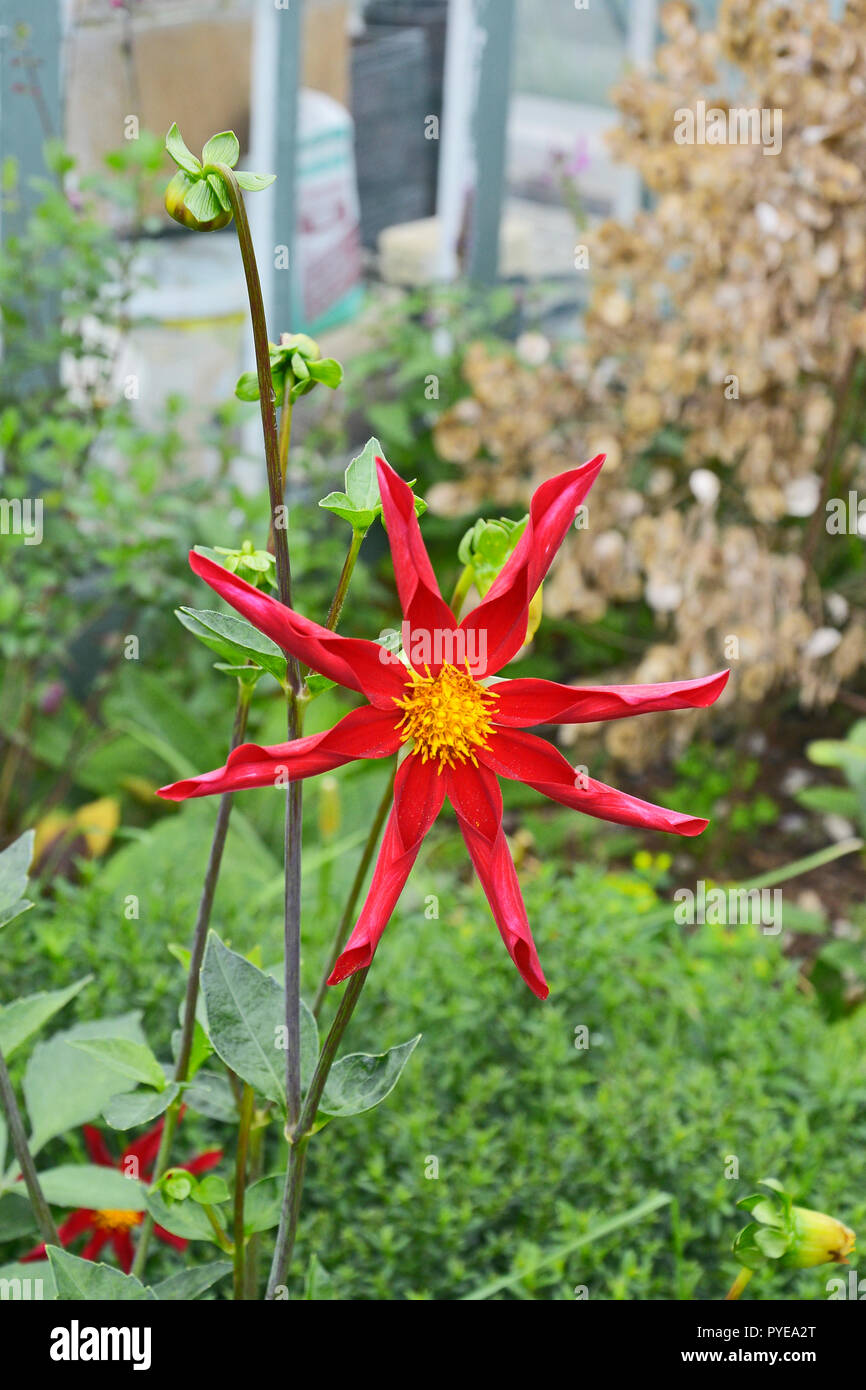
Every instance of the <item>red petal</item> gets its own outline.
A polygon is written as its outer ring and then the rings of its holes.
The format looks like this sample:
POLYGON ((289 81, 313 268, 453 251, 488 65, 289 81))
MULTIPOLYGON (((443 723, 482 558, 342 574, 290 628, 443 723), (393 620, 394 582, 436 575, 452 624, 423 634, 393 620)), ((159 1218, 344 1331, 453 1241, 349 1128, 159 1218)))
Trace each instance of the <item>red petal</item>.
POLYGON ((476 768, 467 762, 448 771, 448 797, 454 807, 467 848, 507 950, 524 981, 537 997, 544 999, 549 993, 529 926, 516 872, 502 826, 502 796, 496 777, 484 766, 476 768))
POLYGON ((158 1225, 154 1225, 154 1234, 162 1241, 179 1251, 185 1251, 188 1245, 188 1241, 184 1238, 178 1236, 170 1232, 158 1225))
POLYGON ((164 1124, 164 1119, 160 1119, 151 1129, 147 1131, 125 1149, 118 1167, 127 1175, 134 1176, 144 1180, 157 1156, 161 1142, 164 1124), (127 1160, 131 1158, 137 1161, 139 1172, 129 1174, 127 1160))
POLYGON ((442 650, 435 640, 438 633, 441 640, 445 633, 454 633, 457 625, 453 614, 443 599, 423 541, 415 510, 412 491, 383 458, 376 458, 376 464, 384 515, 401 607, 410 630, 408 643, 403 643, 411 660, 412 634, 421 633, 431 657, 423 661, 413 660, 413 665, 421 672, 427 664, 432 674, 438 674, 443 661, 434 659, 432 654, 442 650))
POLYGON ((285 650, 306 663, 313 669, 349 689, 360 691, 378 708, 393 708, 393 700, 400 697, 406 681, 405 669, 400 662, 393 661, 381 645, 371 641, 343 637, 302 616, 222 567, 193 551, 189 557, 192 569, 251 623, 285 650))
MULTIPOLYGON (((125 1273, 130 1274, 134 1260, 134 1247, 129 1231, 114 1232, 112 1239, 112 1243, 122 1269, 125 1273)), ((94 1258, 85 1255, 84 1258, 94 1258)))
POLYGON ((575 517, 578 508, 589 491, 604 461, 604 455, 599 455, 580 467, 548 480, 537 489, 530 502, 529 520, 517 546, 483 600, 460 624, 461 631, 478 631, 475 650, 487 653, 484 669, 476 675, 493 674, 510 661, 524 644, 527 630, 529 605, 575 517))
POLYGON ((430 761, 424 763, 417 754, 407 757, 398 769, 395 781, 394 804, 386 827, 367 898, 356 925, 328 980, 328 984, 336 984, 357 971, 370 965, 378 943, 398 900, 416 858, 424 837, 441 809, 445 793, 445 778, 438 773, 437 765, 430 761))
POLYGON ((620 824, 655 829, 690 837, 700 834, 707 827, 708 821, 664 808, 628 795, 576 771, 554 746, 535 735, 515 730, 496 730, 489 739, 487 747, 479 751, 479 758, 498 775, 521 781, 555 801, 601 819, 620 824))
POLYGON ((497 696, 494 717, 495 724, 518 728, 547 723, 579 723, 622 718, 627 716, 667 710, 708 707, 717 700, 728 680, 729 671, 722 671, 709 676, 691 680, 654 684, 575 687, 533 678, 523 678, 498 682, 491 688, 497 696))
POLYGON ((83 1130, 85 1145, 92 1162, 104 1166, 116 1167, 116 1161, 108 1148, 104 1137, 101 1131, 92 1125, 84 1124, 83 1130))
POLYGON ((81 1258, 88 1260, 96 1260, 105 1245, 111 1238, 111 1232, 107 1230, 98 1230, 94 1234, 89 1242, 86 1243, 81 1253, 81 1258))
POLYGON ((193 1174, 209 1171, 215 1167, 223 1160, 223 1149, 207 1151, 197 1156, 188 1162, 181 1165, 185 1170, 193 1174))
MULTIPOLYGON (((60 1244, 65 1247, 84 1231, 90 1228, 92 1224, 93 1213, 92 1209, 78 1209, 57 1227, 57 1231, 60 1244)), ((44 1242, 27 1253, 19 1257, 20 1262, 30 1262, 46 1258, 46 1248, 44 1242)))
POLYGON ((225 767, 160 788, 158 794, 163 798, 176 801, 253 787, 281 785, 325 772, 359 758, 381 758, 396 753, 402 744, 396 726, 402 712, 393 707, 387 712, 367 705, 352 711, 329 730, 284 744, 267 747, 251 744, 241 745, 230 754, 225 767))

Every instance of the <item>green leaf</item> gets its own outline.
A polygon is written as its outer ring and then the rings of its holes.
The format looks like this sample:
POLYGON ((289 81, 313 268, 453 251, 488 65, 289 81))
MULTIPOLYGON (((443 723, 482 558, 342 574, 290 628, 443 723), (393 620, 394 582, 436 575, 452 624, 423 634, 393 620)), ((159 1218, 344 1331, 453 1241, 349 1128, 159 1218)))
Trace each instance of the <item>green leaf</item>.
POLYGON ((119 1130, 127 1130, 150 1122, 165 1112, 180 1092, 180 1087, 175 1083, 171 1083, 160 1093, 150 1090, 114 1095, 103 1108, 103 1118, 110 1127, 119 1130))
POLYGON ((141 1211, 146 1209, 147 1190, 144 1183, 131 1176, 127 1177, 119 1169, 100 1164, 67 1164, 39 1173, 39 1180, 46 1199, 52 1205, 71 1208, 110 1209, 141 1211))
POLYGON ((189 1108, 218 1122, 237 1124, 238 1115, 237 1108, 230 1085, 224 1076, 204 1071, 200 1071, 192 1084, 186 1088, 184 1098, 189 1108))
MULTIPOLYGON (((233 1071, 262 1095, 285 1109, 285 1051, 281 1045, 285 1021, 284 991, 277 982, 241 956, 225 947, 215 934, 211 933, 208 940, 201 977, 208 1022, 208 1034, 216 1052, 233 1071)), ((301 1062, 302 1084, 309 1084, 318 1051, 318 1036, 315 1021, 306 1006, 301 1007, 301 1062)))
POLYGON ((157 1297, 152 1290, 144 1286, 135 1276, 126 1274, 105 1264, 97 1263, 74 1256, 56 1246, 48 1245, 46 1250, 56 1283, 58 1300, 125 1301, 152 1301, 157 1297))
POLYGON ((787 1250, 790 1239, 789 1235, 784 1232, 762 1224, 753 1234, 754 1243, 763 1254, 770 1258, 777 1259, 784 1255, 787 1250))
POLYGON ((394 1088, 405 1065, 421 1038, 420 1034, 380 1055, 351 1054, 339 1059, 331 1069, 319 1107, 323 1113, 333 1116, 348 1116, 362 1113, 379 1104, 394 1088))
POLYGON ((57 1297, 55 1278, 50 1265, 46 1260, 41 1262, 11 1263, 0 1266, 0 1278, 8 1290, 6 1297, 9 1301, 16 1301, 20 1298, 30 1301, 51 1301, 57 1297))
POLYGON ((34 830, 28 830, 0 852, 0 928, 34 905, 24 899, 28 881, 28 873, 32 859, 35 834, 34 830))
POLYGON ((332 389, 338 388, 343 379, 343 369, 340 363, 331 357, 307 362, 309 374, 315 381, 332 389))
POLYGON ((8 1060, 22 1043, 35 1033, 85 987, 93 977, 89 975, 64 989, 25 996, 0 1009, 0 1049, 8 1060))
POLYGON ((234 666, 240 666, 250 659, 282 683, 286 680, 287 658, 277 645, 240 616, 213 610, 199 610, 183 607, 174 612, 183 626, 225 661, 234 666))
POLYGON ((206 176, 206 180, 215 195, 223 210, 227 212, 231 212, 231 200, 225 185, 224 179, 217 173, 211 173, 206 176))
POLYGON ((240 171, 236 171, 235 176, 241 188, 247 191, 260 191, 269 186, 275 181, 277 175, 240 171))
POLYGON ((226 1180, 219 1175, 211 1173, 198 1180, 193 1179, 193 1186, 190 1196, 191 1200, 203 1205, 215 1206, 228 1201, 231 1195, 226 1180))
POLYGON ((235 387, 235 394, 237 398, 243 401, 251 402, 259 400, 259 390, 258 377, 256 372, 249 371, 244 373, 239 377, 235 387))
POLYGON ((247 1188, 244 1201, 244 1234, 249 1235, 276 1227, 279 1223, 285 1183, 285 1173, 275 1173, 260 1179, 247 1188))
POLYGON ((205 164, 223 163, 233 169, 239 157, 240 151, 239 143, 233 131, 225 131, 212 136, 205 145, 202 152, 202 157, 205 164))
MULTIPOLYGON (((194 1022, 192 1045, 187 1070, 187 1079, 191 1081, 203 1065, 213 1054, 213 1049, 202 1025, 197 1018, 194 1022)), ((179 1051, 182 1035, 182 1031, 178 1029, 172 1035, 172 1055, 176 1062, 179 1051)), ((189 971, 189 961, 185 967, 189 971)))
POLYGON ((168 131, 165 142, 165 146, 167 151, 176 164, 188 174, 194 175, 200 171, 202 167, 200 162, 187 147, 181 136, 176 121, 168 131))
POLYGON ((157 1299, 164 1301, 193 1301, 233 1269, 230 1261, 211 1261, 211 1262, 181 1271, 153 1285, 152 1290, 157 1299))
POLYGON ((123 1016, 82 1023, 35 1045, 25 1071, 23 1090, 32 1128, 31 1152, 35 1153, 51 1138, 98 1116, 110 1099, 119 1092, 133 1090, 134 1082, 123 1085, 116 1070, 107 1066, 103 1060, 86 1054, 73 1045, 82 1039, 124 1037, 144 1043, 139 1012, 123 1016))
POLYGON ((184 197, 184 204, 193 217, 199 222, 205 223, 217 217, 222 211, 221 204, 209 183, 206 179, 198 179, 184 197))
POLYGON ((13 1240, 32 1233, 36 1228, 36 1220, 27 1197, 11 1192, 0 1198, 0 1236, 4 1242, 13 1240))
POLYGON ((332 1278, 314 1252, 310 1258, 306 1274, 304 1300, 321 1301, 334 1301, 337 1296, 335 1292, 332 1278))
MULTIPOLYGON (((203 1207, 189 1201, 169 1202, 158 1190, 147 1194, 147 1208, 157 1224, 174 1234, 188 1240, 202 1240, 215 1244, 219 1244, 208 1216, 203 1207)), ((223 1230, 224 1226, 221 1216, 217 1209, 217 1220, 223 1230)))
POLYGON ((147 1044, 121 1037, 113 1038, 82 1039, 74 1043, 75 1047, 95 1057, 120 1075, 151 1086, 160 1092, 166 1089, 167 1081, 163 1068, 147 1044))

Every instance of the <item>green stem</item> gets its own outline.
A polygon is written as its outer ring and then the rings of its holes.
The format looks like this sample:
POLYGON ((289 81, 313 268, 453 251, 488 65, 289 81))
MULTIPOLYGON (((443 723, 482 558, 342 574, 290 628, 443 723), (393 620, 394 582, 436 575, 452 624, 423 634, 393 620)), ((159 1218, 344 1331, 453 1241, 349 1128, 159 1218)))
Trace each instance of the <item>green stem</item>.
POLYGON ((753 1270, 743 1267, 734 1281, 730 1289, 726 1295, 724 1301, 733 1301, 739 1299, 740 1295, 752 1277, 754 1272, 753 1270))
POLYGON ((8 1120, 9 1131, 13 1147, 37 1222, 39 1231, 45 1244, 60 1245, 60 1240, 50 1209, 40 1185, 33 1158, 30 1152, 22 1119, 4 1056, 0 1049, 0 1098, 8 1120))
MULTIPOLYGON (((263 1168, 265 1132, 268 1124, 268 1118, 266 1112, 256 1112, 250 1136, 248 1163, 248 1181, 251 1186, 262 1176, 263 1168)), ((244 1298, 249 1301, 257 1299, 258 1291, 259 1262, 261 1250, 261 1233, 255 1232, 250 1237, 247 1244, 245 1267, 245 1281, 244 1298)))
POLYGON ((307 1144, 312 1134, 321 1097, 338 1048, 359 998, 369 971, 369 966, 353 975, 346 989, 320 1054, 290 1150, 282 1212, 266 1298, 272 1301, 276 1296, 276 1290, 285 1285, 294 1249, 305 1170, 307 1144))
MULTIPOLYGON (((187 1080, 194 1035, 200 971, 206 944, 215 892, 227 836, 233 801, 233 793, 225 793, 220 797, 207 867, 200 897, 193 937, 181 1029, 181 1037, 173 1079, 179 1083, 187 1080)), ((172 1144, 182 1105, 181 1096, 166 1111, 160 1144, 152 1176, 156 1182, 168 1166, 172 1144)), ((230 744, 230 752, 243 741, 253 688, 239 681, 237 701, 230 744)), ((142 1224, 132 1271, 139 1277, 144 1271, 154 1226, 153 1218, 148 1214, 142 1224)))
POLYGON ((461 574, 454 589, 449 606, 455 617, 459 618, 460 610, 476 576, 472 565, 466 565, 461 574))
POLYGON ((210 1205, 202 1204, 202 1209, 205 1213, 214 1231, 218 1246, 227 1254, 234 1255, 234 1248, 231 1242, 226 1235, 220 1223, 214 1208, 210 1205))
POLYGON ((366 532, 353 530, 351 542, 342 569, 335 594, 330 607, 327 619, 326 626, 331 632, 336 630, 358 554, 366 532))
POLYGON ((245 1298, 245 1251, 244 1214, 250 1129, 254 1111, 255 1094, 252 1087, 245 1083, 242 1098, 236 1154, 234 1200, 233 1208, 234 1224, 234 1298, 239 1301, 245 1298))
POLYGON ((350 932, 360 895, 385 819, 392 804, 396 762, 387 782, 373 822, 330 948, 325 967, 319 982, 312 1009, 314 1016, 318 1018, 327 990, 327 981, 350 932))

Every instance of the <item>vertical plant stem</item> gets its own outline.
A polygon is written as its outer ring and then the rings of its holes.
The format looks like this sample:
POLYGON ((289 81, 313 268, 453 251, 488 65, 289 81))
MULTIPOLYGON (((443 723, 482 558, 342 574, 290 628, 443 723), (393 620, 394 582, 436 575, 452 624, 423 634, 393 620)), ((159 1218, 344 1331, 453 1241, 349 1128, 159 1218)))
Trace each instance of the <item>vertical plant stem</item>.
POLYGON ((351 577, 360 548, 366 532, 353 530, 352 539, 344 563, 336 591, 329 610, 326 626, 331 631, 336 630, 339 620, 351 577))
POLYGON ((393 800, 393 791, 396 768, 395 762, 378 807, 339 922, 335 933, 317 989, 312 1009, 314 1016, 318 1018, 327 990, 327 981, 350 932, 358 901, 385 820, 393 800))
MULTIPOLYGON (((180 1041, 174 1074, 175 1081, 182 1082, 187 1079, 195 1026, 195 1019, 199 988, 199 976, 205 948, 216 886, 218 881, 233 803, 233 793, 225 793, 220 797, 207 866, 195 923, 187 981, 180 1041)), ((166 1111, 159 1149, 151 1178, 156 1181, 167 1167, 182 1104, 180 1096, 166 1111)), ((229 751, 233 750, 243 741, 253 688, 239 681, 237 701, 229 751)), ((144 1269, 153 1232, 153 1219, 148 1214, 142 1224, 132 1271, 139 1277, 144 1269)))
POLYGON ((12 1144, 23 1178, 42 1239, 47 1244, 60 1245, 58 1232, 40 1184, 33 1159, 30 1152, 22 1119, 4 1056, 0 1049, 0 1100, 7 1117, 12 1144))
POLYGON ((754 1271, 743 1266, 725 1297, 725 1301, 733 1301, 739 1299, 740 1295, 752 1277, 754 1271))
POLYGON ((234 1201, 233 1205, 234 1257, 234 1300, 243 1300, 245 1296, 245 1259, 244 1214, 250 1130, 254 1112, 255 1095, 252 1087, 245 1083, 242 1098, 236 1154, 234 1201))
MULTIPOLYGON (((254 1115, 249 1144, 248 1165, 248 1182, 251 1186, 262 1176, 263 1168, 265 1134, 268 1122, 267 1115, 259 1112, 254 1115)), ((261 1233, 255 1232, 250 1236, 246 1251, 244 1299, 256 1300, 258 1292, 259 1261, 261 1250, 261 1233)))
POLYGON ((295 1244, 306 1160, 306 1147, 311 1135, 321 1097, 338 1048, 359 998, 369 971, 368 967, 352 976, 340 1002, 337 1012, 321 1051, 296 1130, 296 1137, 290 1151, 281 1217, 266 1297, 269 1301, 275 1298, 277 1289, 285 1285, 295 1244))

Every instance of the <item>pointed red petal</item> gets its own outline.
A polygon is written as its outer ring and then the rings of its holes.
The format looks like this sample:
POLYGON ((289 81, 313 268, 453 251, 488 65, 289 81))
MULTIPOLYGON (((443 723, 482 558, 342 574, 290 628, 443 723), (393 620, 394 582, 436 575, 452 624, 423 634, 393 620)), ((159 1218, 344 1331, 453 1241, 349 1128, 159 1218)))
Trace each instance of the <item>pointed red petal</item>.
POLYGON ((164 1119, 160 1119, 154 1126, 125 1148, 119 1166, 121 1172, 128 1173, 127 1159, 133 1158, 137 1162, 139 1171, 131 1175, 144 1179, 148 1173, 157 1156, 161 1142, 164 1124, 164 1119))
MULTIPOLYGON (((123 1273, 130 1274, 134 1260, 134 1247, 129 1231, 115 1232, 112 1238, 112 1243, 123 1273)), ((83 1258, 95 1258, 85 1254, 83 1258)))
POLYGON ((453 614, 443 599, 422 538, 415 509, 412 491, 383 458, 376 458, 376 464, 384 516, 402 611, 410 629, 409 641, 406 649, 410 659, 413 647, 412 634, 421 632, 429 646, 429 657, 425 661, 413 660, 413 665, 421 672, 427 664, 432 674, 438 674, 443 661, 436 658, 445 634, 454 632, 457 625, 453 614), (435 643, 436 633, 440 638, 440 644, 435 643))
POLYGON ((92 1162, 99 1165, 112 1167, 116 1166, 116 1161, 108 1148, 104 1137, 101 1131, 92 1125, 84 1124, 83 1131, 85 1146, 92 1162))
POLYGON ((222 1148, 202 1153, 191 1160, 180 1165, 187 1171, 193 1174, 209 1171, 215 1167, 222 1161, 223 1155, 222 1148))
MULTIPOLYGON (((84 1231, 90 1228, 92 1224, 93 1213, 92 1209, 78 1209, 57 1227, 57 1232, 60 1245, 65 1247, 84 1231)), ((30 1251, 18 1257, 20 1262, 30 1262, 46 1258, 46 1248, 44 1242, 30 1251)))
POLYGON ((700 834, 709 823, 706 819, 689 816, 636 798, 601 783, 574 769, 554 746, 535 735, 515 730, 497 730, 489 738, 487 747, 479 751, 479 758, 498 775, 521 781, 555 801, 595 817, 618 824, 655 829, 690 837, 700 834))
POLYGON ((424 837, 440 811, 445 796, 445 778, 438 774, 437 765, 429 761, 425 764, 417 754, 411 754, 399 767, 395 781, 394 804, 384 834, 368 895, 356 925, 329 978, 328 984, 336 984, 370 964, 381 936, 392 914, 418 853, 424 837))
POLYGON ((177 1250, 182 1252, 186 1250, 189 1242, 184 1238, 178 1236, 170 1232, 158 1225, 154 1225, 154 1234, 162 1241, 177 1250))
POLYGON ((478 632, 475 651, 487 651, 484 669, 476 673, 479 677, 495 673, 515 656, 526 640, 529 605, 575 517, 578 508, 589 491, 604 462, 604 455, 599 455, 576 469, 542 483, 531 498, 528 522, 517 546, 483 600, 460 624, 461 630, 478 632))
POLYGON ((730 672, 722 671, 712 675, 691 680, 655 684, 576 687, 533 678, 523 678, 498 682, 491 688, 497 696, 494 718, 496 724, 516 728, 548 723, 578 723, 609 720, 658 711, 706 707, 715 702, 725 687, 730 672))
POLYGON ((538 957, 528 921, 515 868, 502 826, 502 797, 497 778, 484 766, 475 767, 467 763, 448 770, 448 796, 457 814, 458 822, 474 867, 482 886, 506 948, 523 980, 538 998, 545 999, 549 992, 538 957))
POLYGON ((81 1258, 88 1260, 96 1260, 105 1245, 111 1238, 111 1232, 107 1230, 98 1230, 94 1234, 89 1242, 86 1243, 81 1252, 81 1258))
POLYGON ((396 753, 402 744, 396 725, 403 712, 394 707, 389 711, 379 710, 367 705, 350 712, 330 730, 271 747, 245 743, 231 753, 224 767, 160 788, 157 794, 165 799, 176 801, 259 786, 279 786, 337 768, 359 758, 382 758, 396 753))
POLYGON ((381 708, 393 708, 393 698, 399 698, 406 681, 405 669, 400 662, 393 661, 383 647, 372 641, 343 637, 302 616, 222 567, 193 551, 189 556, 191 568, 251 623, 283 649, 342 686, 363 693, 371 703, 381 708))

